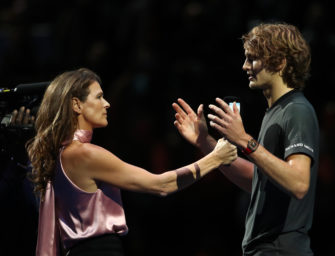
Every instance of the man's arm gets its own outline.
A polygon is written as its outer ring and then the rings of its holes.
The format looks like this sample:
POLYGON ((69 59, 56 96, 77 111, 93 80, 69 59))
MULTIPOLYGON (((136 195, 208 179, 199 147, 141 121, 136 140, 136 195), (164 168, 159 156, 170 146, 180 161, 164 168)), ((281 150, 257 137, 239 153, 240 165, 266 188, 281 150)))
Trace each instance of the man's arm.
MULTIPOLYGON (((311 158, 304 154, 293 154, 289 156, 284 160, 280 159, 269 152, 262 146, 260 144, 256 151, 248 155, 249 159, 262 170, 265 174, 276 182, 298 199, 302 199, 306 194, 309 188, 310 180, 310 174, 311 158)), ((210 109, 214 111, 216 115, 209 114, 208 116, 211 121, 210 124, 213 127, 226 137, 230 142, 243 149, 247 147, 248 142, 252 137, 245 132, 241 117, 235 103, 232 111, 227 104, 222 99, 216 99, 219 106, 210 105, 210 109)))
MULTIPOLYGON (((176 112, 175 116, 176 118, 174 123, 178 130, 181 135, 189 142, 200 149, 203 154, 205 155, 212 151, 216 144, 216 140, 208 134, 208 130, 206 122, 203 111, 203 105, 200 105, 196 114, 193 110, 183 99, 178 99, 178 103, 173 103, 173 107, 176 112)), ((251 192, 251 188, 254 168, 254 166, 251 162, 239 157, 235 161, 228 166, 221 165, 219 168, 222 173, 232 182, 247 192, 251 192)))

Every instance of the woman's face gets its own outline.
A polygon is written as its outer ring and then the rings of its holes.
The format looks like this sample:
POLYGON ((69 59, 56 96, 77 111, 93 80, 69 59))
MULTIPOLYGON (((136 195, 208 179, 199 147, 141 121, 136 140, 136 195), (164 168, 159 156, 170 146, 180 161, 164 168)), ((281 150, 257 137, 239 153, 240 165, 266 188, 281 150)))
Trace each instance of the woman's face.
POLYGON ((94 82, 88 87, 89 93, 85 102, 79 102, 80 106, 80 112, 78 118, 79 129, 91 130, 95 128, 104 127, 108 125, 107 116, 107 109, 111 106, 103 97, 103 92, 98 82, 94 82))

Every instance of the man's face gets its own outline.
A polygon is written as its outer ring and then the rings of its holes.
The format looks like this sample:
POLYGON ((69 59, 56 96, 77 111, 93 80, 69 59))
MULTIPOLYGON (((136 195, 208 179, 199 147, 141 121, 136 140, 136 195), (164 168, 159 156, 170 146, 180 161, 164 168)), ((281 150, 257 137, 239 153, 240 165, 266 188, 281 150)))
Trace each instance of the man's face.
POLYGON ((244 63, 242 69, 247 72, 248 77, 249 81, 249 87, 252 89, 265 89, 272 85, 273 78, 273 74, 265 69, 261 59, 257 58, 255 54, 254 54, 248 50, 245 50, 245 54, 246 58, 244 63))

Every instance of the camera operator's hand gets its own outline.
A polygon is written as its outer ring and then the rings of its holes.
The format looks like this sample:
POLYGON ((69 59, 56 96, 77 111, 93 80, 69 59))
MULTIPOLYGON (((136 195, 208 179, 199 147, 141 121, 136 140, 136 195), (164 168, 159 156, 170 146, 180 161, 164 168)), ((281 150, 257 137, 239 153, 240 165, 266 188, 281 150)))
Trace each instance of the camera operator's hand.
POLYGON ((2 126, 1 134, 0 139, 0 150, 4 157, 8 158, 15 162, 17 166, 21 166, 25 171, 26 167, 26 164, 28 160, 25 148, 25 144, 29 139, 33 137, 35 133, 34 129, 34 125, 35 117, 31 113, 31 109, 21 106, 18 110, 16 109, 12 111, 11 116, 9 120, 8 126, 2 126))
POLYGON ((23 107, 22 105, 19 110, 19 111, 15 109, 12 113, 12 115, 10 123, 11 126, 16 126, 23 125, 23 126, 27 125, 31 125, 34 123, 35 117, 31 115, 30 114, 30 109, 25 109, 24 105, 23 107))

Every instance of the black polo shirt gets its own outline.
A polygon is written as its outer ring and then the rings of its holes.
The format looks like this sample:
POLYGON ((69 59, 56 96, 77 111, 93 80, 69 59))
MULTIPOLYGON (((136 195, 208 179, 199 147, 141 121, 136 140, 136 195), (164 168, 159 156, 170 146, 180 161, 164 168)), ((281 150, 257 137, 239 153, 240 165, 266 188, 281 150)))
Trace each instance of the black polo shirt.
POLYGON ((312 159, 310 184, 309 191, 303 199, 298 200, 276 182, 268 177, 255 165, 252 187, 251 199, 246 219, 246 230, 242 245, 245 255, 254 255, 255 252, 263 251, 276 252, 283 252, 277 255, 312 255, 310 249, 308 231, 311 227, 312 223, 315 195, 318 163, 319 151, 319 132, 318 121, 313 107, 304 96, 302 92, 293 90, 279 98, 266 112, 262 124, 258 140, 267 150, 279 158, 284 160, 289 156, 296 153, 308 155, 312 159))

